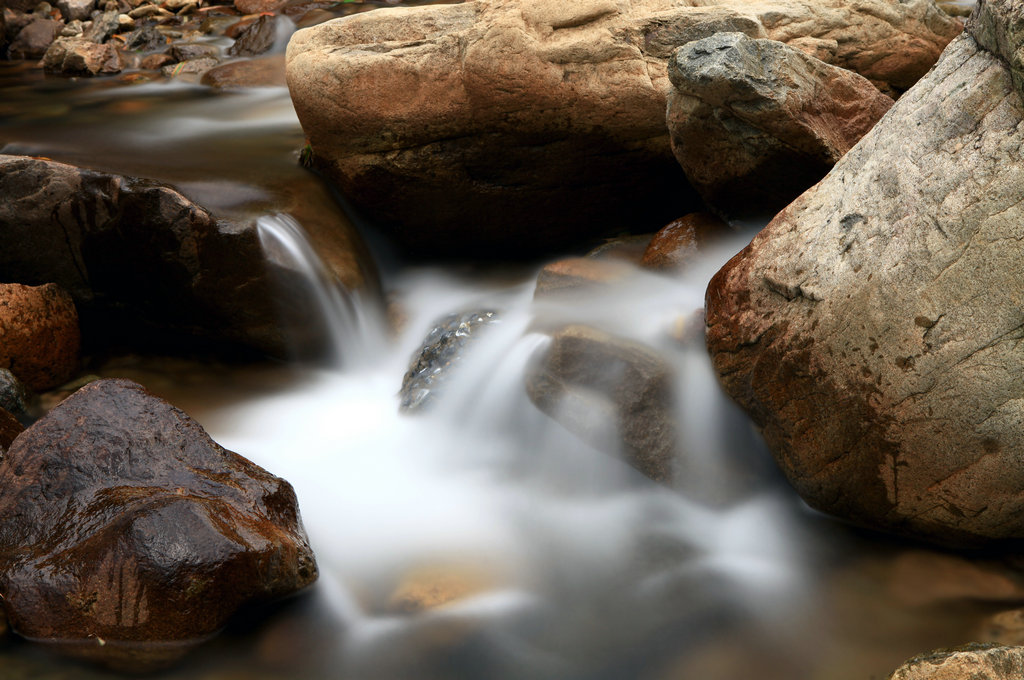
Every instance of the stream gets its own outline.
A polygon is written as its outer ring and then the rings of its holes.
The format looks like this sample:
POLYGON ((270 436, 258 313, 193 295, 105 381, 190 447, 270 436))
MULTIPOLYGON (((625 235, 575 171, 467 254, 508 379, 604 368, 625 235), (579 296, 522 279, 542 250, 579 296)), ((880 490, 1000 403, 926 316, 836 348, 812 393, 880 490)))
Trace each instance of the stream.
MULTIPOLYGON (((673 338, 672 325, 700 310, 709 277, 764 224, 735 224, 736 234, 677 278, 637 271, 612 295, 601 292, 566 303, 533 300, 536 273, 543 263, 412 265, 402 262, 368 225, 353 224, 320 181, 297 163, 304 137, 284 87, 218 91, 194 84, 47 77, 23 64, 0 61, 0 150, 168 182, 221 217, 259 217, 269 255, 309 275, 334 348, 327 365, 275 364, 240 366, 162 357, 95 357, 85 368, 93 374, 134 379, 196 418, 217 441, 293 483, 322 574, 312 591, 257 616, 245 616, 161 678, 188 679, 347 680, 453 678, 879 680, 916 653, 970 642, 984 617, 999 610, 986 584, 1003 576, 936 550, 849 527, 808 509, 782 479, 748 420, 720 393, 702 345, 673 338), (590 325, 655 347, 676 369, 686 474, 674 489, 655 484, 609 454, 594 450, 531 405, 522 386, 526 366, 550 342, 544 331, 572 321, 590 325), (500 319, 470 347, 433 410, 401 415, 397 395, 410 360, 436 320, 451 312, 498 310, 500 319), (316 254, 318 239, 337 224, 368 242, 364 274, 379 276, 382 293, 350 294, 333 286, 316 254), (409 610, 409 594, 438 583, 459 595, 444 607, 409 610)), ((4 680, 122 677, 56 658, 21 641, 0 646, 4 680)))

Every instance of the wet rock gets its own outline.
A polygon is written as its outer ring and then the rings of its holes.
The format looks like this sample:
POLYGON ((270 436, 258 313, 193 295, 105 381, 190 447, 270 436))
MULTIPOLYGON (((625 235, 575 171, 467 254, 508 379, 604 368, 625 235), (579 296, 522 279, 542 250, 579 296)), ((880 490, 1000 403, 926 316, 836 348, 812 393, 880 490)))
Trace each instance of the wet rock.
POLYGON ((989 618, 982 623, 974 639, 984 642, 1008 646, 1019 646, 1024 645, 1024 609, 1015 609, 1009 611, 1001 612, 989 618))
POLYGON ((284 55, 276 55, 268 57, 232 62, 215 67, 204 73, 201 79, 201 84, 216 88, 279 86, 285 86, 284 65, 284 55))
POLYGON ((347 17, 296 32, 288 45, 287 74, 291 95, 318 165, 362 211, 389 229, 397 241, 416 254, 532 255, 621 230, 652 231, 697 205, 672 159, 664 122, 668 83, 666 65, 673 48, 727 27, 782 41, 810 37, 837 42, 836 64, 902 89, 922 75, 961 26, 925 0, 893 3, 876 0, 808 2, 717 2, 693 8, 670 0, 642 0, 624 5, 596 0, 570 3, 540 0, 526 7, 511 0, 479 0, 468 3, 382 10, 347 17))
POLYGON ((52 43, 43 58, 43 67, 46 72, 74 76, 90 76, 117 73, 123 69, 123 63, 117 49, 111 44, 100 45, 80 37, 61 37, 52 43))
POLYGON ((273 46, 276 35, 276 26, 275 17, 268 15, 263 15, 243 30, 239 35, 236 41, 228 50, 229 54, 235 56, 255 56, 268 51, 273 46))
MULTIPOLYGON (((0 460, 2 460, 3 455, 10 446, 16 437, 24 431, 24 426, 11 413, 0 407, 0 460)), ((0 621, 0 638, 6 631, 5 621, 0 621)))
POLYGON ((112 35, 118 31, 120 26, 118 18, 121 13, 116 9, 105 11, 99 15, 93 18, 91 27, 84 33, 84 37, 91 42, 100 43, 106 42, 112 35))
POLYGON ((150 70, 157 70, 175 62, 174 58, 168 54, 163 53, 149 55, 143 58, 140 63, 140 68, 150 70))
POLYGON ((554 335, 549 349, 530 367, 526 380, 527 393, 535 405, 575 434, 597 448, 622 455, 629 464, 656 481, 672 482, 676 466, 677 440, 672 382, 673 371, 666 361, 649 347, 584 326, 568 326, 554 335))
POLYGON ((56 5, 67 22, 75 20, 85 21, 89 19, 96 4, 95 0, 57 0, 56 5))
POLYGON ((97 661, 125 670, 140 671, 164 665, 217 632, 240 606, 283 597, 305 588, 316 579, 317 569, 298 515, 294 492, 288 483, 214 443, 193 419, 130 381, 103 380, 85 387, 20 436, 0 463, 0 511, 7 519, 0 528, 0 592, 11 627, 20 635, 53 646, 55 651, 97 661))
POLYGON ((244 14, 258 14, 268 12, 275 12, 287 4, 288 0, 236 0, 234 4, 237 9, 244 14))
POLYGON ((440 319, 427 336, 404 377, 400 393, 400 410, 407 413, 419 411, 433 404, 446 381, 460 362, 468 344, 480 335, 481 331, 489 325, 501 321, 496 311, 484 310, 457 314, 452 314, 440 319))
POLYGON ((164 76, 169 78, 199 76, 218 65, 218 60, 213 58, 199 58, 180 62, 162 67, 161 71, 164 76))
POLYGON ((126 36, 125 44, 129 49, 142 51, 146 52, 163 48, 167 44, 167 40, 160 32, 149 26, 145 26, 133 31, 126 36))
POLYGON ((83 387, 102 378, 92 374, 88 374, 79 377, 52 390, 39 394, 35 411, 40 416, 48 413, 58 406, 60 403, 83 387))
POLYGON ((720 212, 735 216, 773 214, 818 180, 892 107, 892 99, 878 91, 868 80, 848 70, 829 65, 783 43, 771 40, 754 40, 741 33, 722 33, 685 45, 675 52, 667 68, 673 87, 668 99, 667 120, 674 152, 692 185, 699 191, 707 204, 720 212))
POLYGON ((917 550, 910 550, 899 555, 892 563, 886 579, 891 600, 904 606, 925 607, 952 601, 1014 602, 1024 600, 1024 581, 1018 573, 1004 564, 993 561, 976 559, 972 560, 953 555, 946 555, 917 550))
POLYGON ((603 260, 619 260, 636 265, 640 264, 644 252, 651 240, 653 234, 637 234, 610 238, 600 245, 594 248, 586 254, 587 258, 603 260))
POLYGON ((295 293, 306 290, 295 272, 268 265, 254 225, 215 220, 208 212, 168 186, 128 177, 94 172, 47 160, 0 155, 0 242, 0 273, 3 279, 31 284, 53 281, 71 293, 82 316, 83 330, 92 344, 129 348, 142 346, 161 351, 256 351, 280 356, 287 355, 286 320, 282 320, 278 307, 283 299, 296 318, 318 318, 308 298, 295 293))
POLYGON ((20 30, 10 45, 8 53, 11 59, 38 59, 42 57, 50 45, 58 36, 63 28, 63 22, 48 19, 36 19, 20 30))
POLYGON ((438 608, 455 603, 493 588, 497 585, 496 575, 478 567, 463 565, 439 565, 415 568, 405 573, 388 600, 386 611, 395 614, 414 614, 438 608))
POLYGON ((77 369, 79 361, 80 335, 76 308, 69 294, 53 283, 34 287, 19 284, 0 284, 0 366, 7 368, 21 381, 33 390, 47 389, 67 380, 77 369))
POLYGON ((12 415, 24 424, 28 424, 31 420, 29 413, 30 395, 24 384, 7 368, 0 368, 0 407, 12 415))
POLYGON ((60 32, 60 37, 78 37, 82 35, 84 31, 84 25, 82 21, 78 20, 73 20, 66 25, 60 32))
POLYGON ((21 30, 38 18, 26 13, 15 10, 9 7, 4 7, 2 10, 4 33, 7 42, 13 41, 21 30))
POLYGON ((171 55, 177 62, 186 62, 191 60, 204 59, 216 59, 219 54, 219 49, 213 45, 198 43, 179 43, 173 45, 170 50, 171 55))
MULTIPOLYGON (((793 486, 810 505, 859 523, 950 544, 983 542, 987 539, 1024 538, 1024 429, 1019 377, 1024 369, 1017 342, 1024 337, 1020 269, 1024 248, 1019 238, 1024 211, 1019 189, 1024 183, 1024 103, 1006 62, 966 34, 953 41, 929 75, 901 97, 884 119, 820 182, 783 211, 713 278, 707 293, 708 346, 724 389, 750 413, 793 486)), ((978 6, 981 26, 990 12, 1016 4, 990 0, 978 6)))
POLYGON ((1007 647, 995 645, 972 644, 954 649, 944 649, 914 657, 898 669, 890 676, 890 680, 985 680, 1015 680, 1024 676, 1024 647, 1007 647))
POLYGON ((720 237, 729 233, 729 225, 717 217, 709 213, 691 213, 668 224, 653 237, 644 252, 640 263, 644 268, 666 271, 677 271, 686 267, 698 254, 702 249, 720 237))
POLYGON ((544 266, 538 274, 534 298, 557 297, 592 294, 596 288, 613 285, 624 282, 636 271, 632 265, 625 261, 610 258, 606 259, 595 257, 582 257, 559 260, 544 266))

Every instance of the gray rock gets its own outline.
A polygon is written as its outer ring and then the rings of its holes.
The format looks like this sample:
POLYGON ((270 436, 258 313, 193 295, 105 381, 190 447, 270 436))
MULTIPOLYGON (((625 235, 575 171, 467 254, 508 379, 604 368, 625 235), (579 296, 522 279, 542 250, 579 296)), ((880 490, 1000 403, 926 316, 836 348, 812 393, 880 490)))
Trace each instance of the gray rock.
POLYGON ((404 412, 416 412, 427 408, 435 402, 445 383, 456 370, 468 345, 489 325, 499 322, 500 318, 496 311, 484 310, 449 315, 439 320, 427 336, 404 377, 400 393, 400 409, 404 412))
POLYGON ((276 35, 276 27, 275 17, 270 15, 264 15, 244 29, 234 44, 229 48, 228 53, 234 56, 254 56, 266 52, 273 46, 276 35))
POLYGON ((1017 680, 1024 676, 1024 647, 1008 647, 995 645, 971 644, 954 649, 944 649, 914 657, 898 669, 890 676, 890 680, 1017 680))
POLYGON ((164 76, 171 78, 200 76, 218 65, 218 60, 210 57, 203 57, 180 62, 162 67, 161 71, 164 76))
MULTIPOLYGON (((723 387, 754 417, 785 474, 809 505, 860 523, 951 544, 1024 537, 1024 404, 1019 377, 1024 373, 1024 282, 1022 278, 1024 207, 1024 102, 1006 63, 966 34, 953 40, 933 70, 898 101, 882 121, 843 157, 828 176, 783 211, 713 278, 707 293, 708 346, 723 387)), ((980 9, 1021 6, 1018 1, 989 0, 980 9)))
POLYGON ((64 26, 62 22, 49 19, 35 19, 19 31, 10 45, 8 55, 13 59, 37 59, 42 57, 52 42, 57 38, 64 26))
POLYGON ((29 413, 30 396, 23 383, 7 368, 0 368, 0 409, 3 409, 19 420, 24 425, 29 425, 32 419, 29 413))
POLYGON ((120 28, 119 19, 120 13, 116 10, 106 11, 92 19, 92 24, 84 34, 85 39, 97 43, 104 43, 120 28))
POLYGON ((674 153, 689 179, 708 205, 729 216, 772 215, 817 181, 881 118, 894 102, 866 79, 846 69, 831 66, 779 41, 749 38, 742 33, 722 33, 679 47, 669 62, 668 73, 673 87, 668 99, 667 121, 674 153))
POLYGON ((43 58, 43 67, 46 72, 75 76, 88 76, 117 73, 122 70, 123 64, 120 55, 112 44, 98 44, 80 37, 61 37, 52 43, 43 58))
POLYGON ((219 55, 219 49, 214 45, 198 43, 180 43, 172 46, 170 50, 170 54, 177 62, 184 62, 199 59, 216 59, 219 55))
POLYGON ((57 0, 56 5, 67 22, 78 20, 84 21, 88 19, 96 5, 96 0, 57 0))

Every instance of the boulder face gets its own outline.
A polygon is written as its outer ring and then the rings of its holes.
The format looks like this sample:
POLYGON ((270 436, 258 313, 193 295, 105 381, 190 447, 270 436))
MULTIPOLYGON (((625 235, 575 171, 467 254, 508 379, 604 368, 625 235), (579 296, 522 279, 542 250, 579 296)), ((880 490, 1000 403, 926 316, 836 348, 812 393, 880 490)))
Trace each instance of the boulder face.
MULTIPOLYGON (((1024 169, 1024 104, 1006 63, 965 34, 952 42, 934 68, 835 167, 827 177, 784 210, 713 278, 707 292, 707 343, 723 387, 753 416, 789 481, 810 505, 862 524, 951 544, 1024 537, 1024 427, 1024 407, 1019 380, 1024 364, 1018 345, 1024 338, 1024 283, 1021 279, 1024 169)), ((993 7, 1010 7, 1011 2, 981 2, 973 26, 983 25, 993 7)))
POLYGON ((39 391, 57 386, 73 377, 79 365, 80 334, 77 311, 70 295, 54 283, 35 287, 18 284, 0 284, 0 367, 8 369, 22 382, 33 390, 39 391))
POLYGON ((219 447, 190 417, 128 380, 100 380, 84 387, 18 437, 0 464, 0 511, 6 519, 0 527, 0 592, 11 628, 24 637, 53 645, 57 651, 95 660, 126 670, 143 670, 164 664, 218 631, 241 605, 274 599, 299 591, 317 579, 317 569, 298 514, 292 486, 236 454, 219 447))
MULTIPOLYGON (((268 267, 255 226, 218 220, 172 188, 143 180, 96 172, 41 159, 0 155, 0 238, 6 246, 0 250, 0 280, 34 285, 54 281, 72 295, 81 315, 85 339, 120 346, 152 345, 166 352, 190 348, 245 349, 276 355, 287 354, 286 325, 279 313, 279 298, 289 295, 288 284, 298 289, 303 285, 292 273, 268 267)), ((297 317, 317 318, 305 297, 291 296, 289 304, 297 317)))
POLYGON ((889 680, 984 680, 1013 680, 1024 676, 1024 647, 1013 647, 979 644, 972 644, 955 649, 939 650, 918 656, 908 661, 891 675, 889 680))
POLYGON ((721 33, 680 47, 669 61, 668 72, 673 87, 668 99, 667 120, 674 153, 688 178, 710 207, 730 216, 772 215, 821 178, 888 110, 894 102, 863 77, 810 56, 800 50, 774 40, 752 39, 742 33, 721 33))
POLYGON ((892 3, 881 0, 748 2, 737 0, 697 4, 683 0, 584 0, 569 3, 558 0, 478 0, 461 4, 381 9, 328 22, 295 33, 288 47, 286 76, 295 107, 319 166, 366 215, 390 229, 398 241, 416 254, 534 254, 624 228, 652 231, 695 206, 694 199, 671 154, 664 118, 668 86, 666 64, 673 48, 722 30, 741 31, 757 37, 800 42, 808 49, 834 45, 835 62, 895 88, 907 87, 926 70, 961 26, 926 0, 892 3))

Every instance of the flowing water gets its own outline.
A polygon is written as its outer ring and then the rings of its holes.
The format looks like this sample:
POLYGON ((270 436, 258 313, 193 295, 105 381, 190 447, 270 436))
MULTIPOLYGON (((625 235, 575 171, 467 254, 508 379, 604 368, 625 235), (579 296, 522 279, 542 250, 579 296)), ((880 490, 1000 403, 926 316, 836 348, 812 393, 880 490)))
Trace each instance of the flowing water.
MULTIPOLYGON (((297 167, 302 135, 284 87, 218 93, 195 85, 47 79, 15 65, 0 64, 0 149, 167 181, 222 216, 256 216, 267 256, 309 276, 335 349, 330 369, 280 365, 242 368, 172 359, 121 357, 90 367, 102 375, 132 377, 196 417, 217 441, 293 482, 322 574, 313 591, 251 621, 241 621, 165 676, 174 679, 269 678, 281 680, 431 678, 661 678, 859 680, 882 677, 915 653, 968 642, 983 615, 998 608, 984 602, 1002 581, 949 555, 858 531, 812 512, 793 495, 745 418, 720 394, 703 348, 678 336, 678 325, 700 308, 707 280, 761 225, 735 225, 737 234, 678 278, 635 271, 622 285, 565 302, 532 300, 537 265, 500 268, 407 266, 385 257, 362 268, 378 272, 399 324, 391 324, 377 295, 339 288, 304 234, 347 222, 316 177, 297 167), (686 474, 674 490, 648 481, 616 457, 591 448, 531 405, 523 387, 523 373, 549 342, 546 330, 579 321, 656 348, 675 369, 686 474), (409 361, 435 320, 450 312, 497 310, 500 318, 470 346, 433 410, 416 416, 399 414, 397 393, 409 361), (416 601, 448 598, 447 606, 418 610, 416 601)), ((0 678, 107 678, 109 674, 55 659, 22 642, 0 648, 0 678)))

